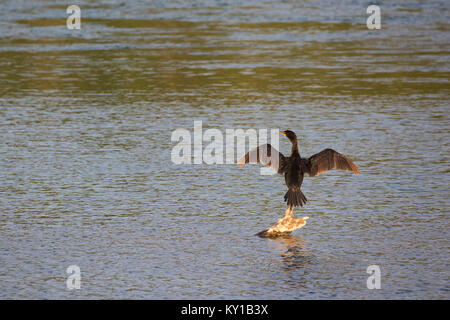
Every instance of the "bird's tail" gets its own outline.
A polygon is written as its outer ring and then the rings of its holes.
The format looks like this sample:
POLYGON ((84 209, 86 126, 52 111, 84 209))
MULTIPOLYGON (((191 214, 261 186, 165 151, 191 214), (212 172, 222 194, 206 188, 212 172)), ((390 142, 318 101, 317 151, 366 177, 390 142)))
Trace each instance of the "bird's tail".
POLYGON ((306 203, 307 200, 303 193, 299 190, 294 191, 294 190, 289 189, 285 195, 284 198, 286 202, 287 200, 287 205, 292 207, 301 206, 306 203))

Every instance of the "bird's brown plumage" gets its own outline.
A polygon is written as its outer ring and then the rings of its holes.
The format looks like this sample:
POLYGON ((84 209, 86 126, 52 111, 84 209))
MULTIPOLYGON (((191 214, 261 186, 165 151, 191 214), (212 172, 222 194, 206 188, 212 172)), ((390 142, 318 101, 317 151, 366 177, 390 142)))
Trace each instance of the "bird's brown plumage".
POLYGON ((279 174, 283 174, 280 171, 282 165, 285 161, 285 156, 269 144, 264 144, 252 149, 244 156, 239 160, 238 165, 243 166, 248 163, 252 164, 259 163, 266 165, 270 167, 279 174))
POLYGON ((310 176, 315 176, 333 169, 345 170, 346 171, 351 171, 355 174, 361 173, 356 165, 346 156, 339 153, 332 149, 328 148, 314 155, 307 159, 302 159, 303 164, 305 168, 305 172, 310 176))
POLYGON ((270 167, 280 174, 284 174, 286 184, 289 189, 285 196, 285 200, 290 207, 301 206, 308 201, 300 190, 305 172, 310 176, 316 176, 325 172, 335 169, 350 171, 357 175, 360 171, 357 166, 346 156, 328 148, 308 158, 301 158, 298 149, 298 145, 297 138, 294 132, 287 130, 279 133, 281 133, 289 138, 292 144, 292 151, 289 157, 285 156, 269 144, 264 144, 249 151, 245 156, 241 158, 238 164, 242 166, 247 163, 261 163, 270 167))

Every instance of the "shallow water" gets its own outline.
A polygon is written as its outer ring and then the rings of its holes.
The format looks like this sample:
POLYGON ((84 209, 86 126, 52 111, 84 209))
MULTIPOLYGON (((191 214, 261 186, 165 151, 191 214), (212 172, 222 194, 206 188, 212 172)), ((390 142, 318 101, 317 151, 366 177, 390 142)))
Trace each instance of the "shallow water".
MULTIPOLYGON (((344 298, 371 299, 449 299, 449 143, 449 1, 399 1, 397 5, 381 3, 383 29, 370 32, 366 26, 366 1, 340 1, 339 8, 331 1, 265 1, 152 1, 151 5, 141 1, 80 1, 82 30, 66 29, 66 4, 50 1, 11 1, 2 1, 0 17, 0 298, 90 299, 235 298, 261 299, 344 298), (309 201, 306 206, 293 212, 298 216, 309 216, 308 224, 287 238, 263 239, 253 235, 274 223, 284 212, 285 181, 277 176, 260 176, 258 166, 210 165, 176 165, 171 162, 171 133, 178 128, 193 130, 194 120, 203 120, 203 129, 275 128, 295 130, 300 137, 300 152, 307 157, 329 146, 347 155, 362 169, 359 175, 335 171, 305 180, 302 189, 309 201), (77 264, 81 270, 81 290, 66 289, 66 267, 77 264), (381 290, 368 290, 366 285, 368 265, 381 266, 381 290)), ((280 136, 281 152, 290 153, 289 141, 280 136)))

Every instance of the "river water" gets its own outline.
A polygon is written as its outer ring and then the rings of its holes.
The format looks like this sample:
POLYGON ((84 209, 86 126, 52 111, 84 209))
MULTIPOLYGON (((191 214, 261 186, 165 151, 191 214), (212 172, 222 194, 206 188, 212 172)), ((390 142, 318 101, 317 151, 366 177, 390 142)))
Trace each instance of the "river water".
MULTIPOLYGON (((81 9, 81 31, 66 28, 66 2, 5 0, 0 5, 0 298, 31 299, 242 299, 450 299, 449 187, 450 173, 449 90, 450 6, 448 1, 413 1, 381 2, 381 30, 367 30, 367 1, 139 1, 76 1, 81 9), (285 238, 269 239, 254 236, 284 215, 284 178, 260 175, 258 166, 190 164, 175 165, 171 160, 172 132, 180 128, 193 132, 194 121, 202 121, 203 129, 289 129, 298 133, 301 154, 307 157, 329 146, 349 156, 361 170, 359 176, 337 170, 305 180, 302 189, 309 201, 293 214, 310 217, 305 226, 285 238), (66 267, 77 264, 81 272, 81 289, 68 290, 66 267), (381 289, 367 289, 367 268, 376 264, 381 270, 381 289)), ((280 135, 280 151, 289 154, 290 142, 280 135)))

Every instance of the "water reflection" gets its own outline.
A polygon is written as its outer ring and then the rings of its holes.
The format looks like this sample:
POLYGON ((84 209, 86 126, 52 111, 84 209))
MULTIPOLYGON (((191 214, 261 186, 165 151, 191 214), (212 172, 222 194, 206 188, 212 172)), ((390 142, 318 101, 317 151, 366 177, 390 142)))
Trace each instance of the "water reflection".
POLYGON ((304 270, 305 267, 313 261, 313 257, 312 253, 308 250, 306 241, 301 237, 292 235, 284 236, 283 237, 273 238, 270 239, 270 245, 276 248, 280 252, 282 267, 286 272, 294 272, 300 270, 298 269, 304 270))
POLYGON ((283 286, 291 288, 297 293, 306 291, 304 290, 311 286, 311 273, 312 269, 316 263, 313 254, 308 248, 307 242, 301 237, 293 235, 289 235, 281 237, 268 239, 268 245, 271 249, 279 254, 276 260, 277 267, 271 266, 274 272, 274 277, 277 277, 281 282, 283 286))

